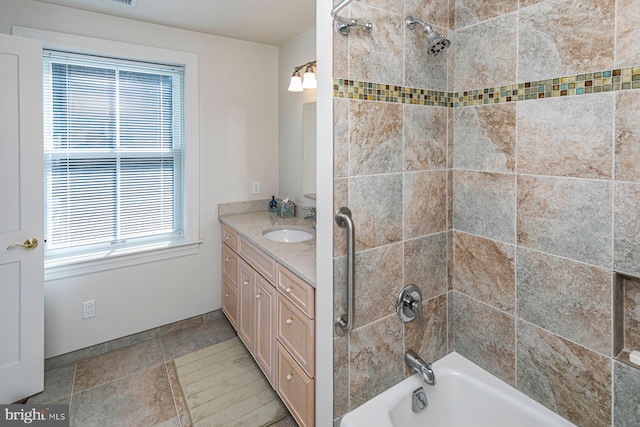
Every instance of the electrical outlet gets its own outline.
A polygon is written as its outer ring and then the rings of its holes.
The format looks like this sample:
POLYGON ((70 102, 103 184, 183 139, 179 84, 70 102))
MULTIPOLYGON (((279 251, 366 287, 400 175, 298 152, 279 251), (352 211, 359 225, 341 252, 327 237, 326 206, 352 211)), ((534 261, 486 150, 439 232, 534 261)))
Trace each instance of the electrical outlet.
POLYGON ((96 312, 95 301, 96 300, 89 300, 91 301, 87 301, 83 302, 83 319, 85 319, 95 317, 96 312))
POLYGON ((260 182, 258 181, 253 181, 252 184, 252 194, 254 195, 258 195, 260 192, 260 182))

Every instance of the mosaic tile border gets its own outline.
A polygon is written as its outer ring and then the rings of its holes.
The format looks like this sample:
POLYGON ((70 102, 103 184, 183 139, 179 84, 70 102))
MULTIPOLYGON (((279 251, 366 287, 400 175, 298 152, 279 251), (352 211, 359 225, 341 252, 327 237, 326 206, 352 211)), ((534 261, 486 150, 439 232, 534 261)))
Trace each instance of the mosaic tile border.
POLYGON ((451 93, 442 91, 413 88, 377 83, 366 82, 339 78, 333 78, 333 96, 337 98, 344 98, 362 100, 412 104, 449 107, 451 103, 451 93))
POLYGON ((433 106, 439 106, 456 108, 461 107, 503 103, 539 99, 607 92, 636 89, 640 89, 640 66, 637 66, 568 76, 538 81, 459 92, 451 92, 413 88, 338 78, 333 78, 333 97, 340 98, 433 106))

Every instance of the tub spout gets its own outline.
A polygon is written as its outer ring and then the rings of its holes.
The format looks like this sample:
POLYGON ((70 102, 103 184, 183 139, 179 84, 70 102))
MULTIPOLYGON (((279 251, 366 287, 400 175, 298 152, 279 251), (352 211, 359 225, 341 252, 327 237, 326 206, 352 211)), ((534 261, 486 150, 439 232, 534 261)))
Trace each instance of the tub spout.
POLYGON ((405 360, 406 364, 420 374, 424 380, 428 385, 435 385, 435 374, 431 368, 431 364, 426 362, 422 359, 412 350, 408 350, 405 354, 405 360))

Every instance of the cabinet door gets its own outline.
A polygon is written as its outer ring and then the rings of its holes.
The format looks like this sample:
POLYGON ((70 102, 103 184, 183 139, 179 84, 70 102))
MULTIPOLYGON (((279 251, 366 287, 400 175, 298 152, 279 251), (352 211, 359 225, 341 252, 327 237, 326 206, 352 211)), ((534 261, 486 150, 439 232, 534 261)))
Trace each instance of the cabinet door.
POLYGON ((254 316, 255 286, 255 281, 256 273, 248 264, 239 258, 239 271, 238 296, 239 300, 238 331, 238 335, 244 343, 248 350, 253 354, 254 330, 255 317, 254 316))
POLYGON ((314 320, 307 318, 305 314, 281 294, 278 294, 277 305, 277 338, 307 373, 310 377, 314 377, 315 359, 315 324, 314 320))
POLYGON ((238 330, 238 292, 234 286, 230 282, 226 277, 223 277, 222 300, 222 309, 225 314, 232 325, 234 329, 238 330))
POLYGON ((237 290, 238 272, 238 255, 229 247, 225 243, 222 246, 222 257, 223 277, 227 278, 237 290))
POLYGON ((270 383, 274 385, 275 380, 274 376, 275 360, 275 323, 276 293, 275 288, 262 277, 256 274, 255 316, 256 316, 254 351, 254 357, 262 369, 270 383))
POLYGON ((313 427, 315 423, 315 381, 306 374, 293 359, 284 347, 277 343, 277 392, 300 427, 313 427))

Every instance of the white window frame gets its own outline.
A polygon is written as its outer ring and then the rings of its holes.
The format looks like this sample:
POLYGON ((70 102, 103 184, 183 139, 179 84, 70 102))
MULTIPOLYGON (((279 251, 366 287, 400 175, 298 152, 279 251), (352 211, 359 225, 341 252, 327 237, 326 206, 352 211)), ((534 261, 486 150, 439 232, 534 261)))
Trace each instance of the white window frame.
POLYGON ((126 267, 184 256, 197 254, 201 241, 199 235, 199 142, 198 55, 193 53, 105 40, 16 26, 12 26, 12 31, 14 35, 41 40, 45 49, 61 50, 75 53, 127 59, 137 61, 184 66, 184 141, 185 145, 184 162, 184 186, 185 230, 182 238, 145 245, 130 246, 110 251, 99 251, 95 253, 64 257, 45 261, 45 281, 49 281, 126 267))

